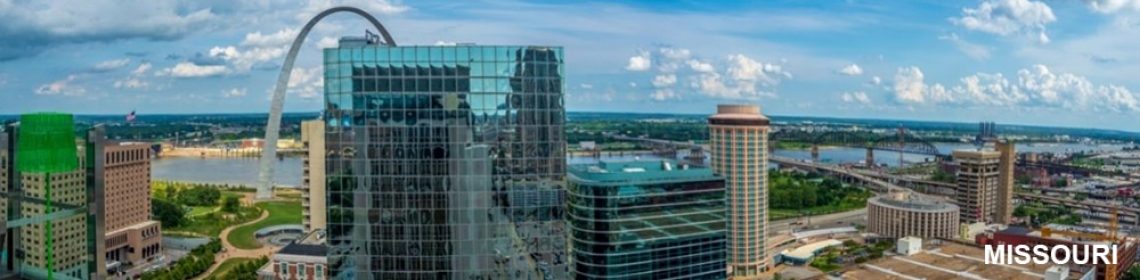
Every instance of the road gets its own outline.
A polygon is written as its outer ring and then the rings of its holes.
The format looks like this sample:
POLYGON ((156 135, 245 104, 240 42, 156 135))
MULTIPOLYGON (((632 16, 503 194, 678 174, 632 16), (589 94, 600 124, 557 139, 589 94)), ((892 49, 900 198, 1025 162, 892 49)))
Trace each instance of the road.
POLYGON ((821 228, 829 228, 841 226, 848 226, 861 225, 865 221, 866 215, 866 207, 860 209, 837 213, 807 217, 800 219, 788 219, 769 222, 768 234, 770 237, 782 234, 790 234, 794 228, 795 231, 809 230, 821 228), (798 221, 802 221, 804 225, 791 225, 798 221))

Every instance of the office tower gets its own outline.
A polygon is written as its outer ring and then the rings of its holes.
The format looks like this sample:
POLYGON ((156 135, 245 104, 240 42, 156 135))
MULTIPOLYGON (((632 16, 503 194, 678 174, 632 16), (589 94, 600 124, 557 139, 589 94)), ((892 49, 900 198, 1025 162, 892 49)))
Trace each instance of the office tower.
POLYGON ((571 229, 574 279, 724 279, 726 267, 725 257, 726 243, 725 194, 724 179, 714 175, 711 169, 680 164, 670 161, 606 162, 569 166, 568 203, 568 217, 571 229))
POLYGON ((565 155, 562 48, 556 47, 526 46, 386 46, 367 39, 344 38, 337 48, 324 49, 326 101, 324 116, 326 134, 327 222, 330 276, 340 278, 371 279, 565 279, 569 277, 564 213, 566 164, 565 155))
POLYGON ((711 165, 715 172, 726 179, 728 207, 728 266, 730 279, 749 279, 758 278, 761 272, 767 270, 766 234, 768 205, 767 201, 768 159, 767 138, 769 130, 769 119, 761 114, 759 106, 751 105, 719 105, 716 114, 709 118, 710 135, 711 165))
POLYGON ((1013 203, 1013 197, 1015 189, 1015 163, 1016 159, 1015 144, 1012 142, 1002 140, 994 144, 1000 155, 999 166, 999 183, 996 195, 997 196, 994 222, 1001 224, 1008 224, 1012 223, 1012 214, 1016 206, 1013 203))
POLYGON ((8 124, 0 135, 4 151, 6 194, 3 198, 7 207, 5 239, 5 261, 0 269, 0 276, 39 279, 62 278, 87 278, 97 271, 94 264, 95 242, 91 242, 94 228, 88 224, 93 221, 89 198, 94 187, 89 187, 92 163, 88 154, 89 149, 76 138, 72 116, 67 114, 47 113, 22 115, 18 124, 8 124))
POLYGON ((979 222, 992 223, 997 221, 999 178, 999 163, 1001 154, 995 151, 973 150, 956 150, 951 154, 958 165, 957 177, 956 202, 960 209, 961 223, 974 223, 979 222))
POLYGON ((119 143, 95 139, 93 145, 98 145, 104 157, 101 161, 96 161, 96 169, 102 170, 105 208, 104 213, 104 261, 99 265, 115 272, 127 267, 142 265, 153 261, 161 255, 161 227, 159 222, 150 219, 151 215, 150 189, 151 185, 151 146, 144 143, 119 143))
POLYGON ((325 229, 326 225, 325 158, 325 132, 323 120, 302 121, 301 130, 301 142, 306 151, 306 155, 303 159, 302 199, 303 213, 303 225, 306 232, 325 229))

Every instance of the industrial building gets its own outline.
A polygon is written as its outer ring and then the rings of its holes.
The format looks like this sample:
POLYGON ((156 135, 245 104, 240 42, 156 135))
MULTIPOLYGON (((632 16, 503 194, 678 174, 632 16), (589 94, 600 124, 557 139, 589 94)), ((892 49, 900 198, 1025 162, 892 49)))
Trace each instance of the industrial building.
POLYGON ((724 179, 714 175, 710 168, 685 165, 669 160, 659 161, 608 162, 573 165, 568 168, 568 219, 571 227, 573 264, 571 269, 574 279, 724 279, 726 275, 725 250, 725 194, 724 179))
POLYGON ((955 205, 926 196, 908 191, 898 191, 874 197, 868 200, 867 207, 867 231, 885 237, 898 238, 910 236, 919 237, 924 239, 943 238, 953 238, 959 232, 959 207, 955 205))

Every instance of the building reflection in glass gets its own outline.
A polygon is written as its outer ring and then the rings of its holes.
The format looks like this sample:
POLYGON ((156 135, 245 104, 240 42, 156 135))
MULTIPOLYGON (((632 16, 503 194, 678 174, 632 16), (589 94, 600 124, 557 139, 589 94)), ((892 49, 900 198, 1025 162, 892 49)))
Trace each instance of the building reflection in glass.
POLYGON ((329 270, 337 278, 373 279, 568 279, 566 229, 564 219, 565 183, 565 153, 562 48, 555 47, 476 46, 472 45, 391 47, 343 38, 338 48, 325 49, 325 107, 327 159, 329 270))

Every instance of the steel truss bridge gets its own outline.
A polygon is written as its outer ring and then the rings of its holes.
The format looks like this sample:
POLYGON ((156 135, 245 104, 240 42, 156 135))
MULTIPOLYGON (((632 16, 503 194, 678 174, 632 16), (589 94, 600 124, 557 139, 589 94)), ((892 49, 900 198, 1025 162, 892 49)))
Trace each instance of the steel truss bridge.
MULTIPOLYGON (((939 159, 946 159, 948 155, 943 154, 930 142, 900 127, 895 133, 888 134, 854 131, 834 131, 818 132, 794 129, 781 129, 769 134, 769 149, 775 149, 780 142, 804 143, 811 146, 811 154, 814 162, 819 162, 819 146, 827 146, 861 148, 867 150, 865 163, 869 166, 874 166, 874 150, 887 151, 934 156, 939 159)), ((902 154, 900 154, 900 166, 902 166, 902 154)))

